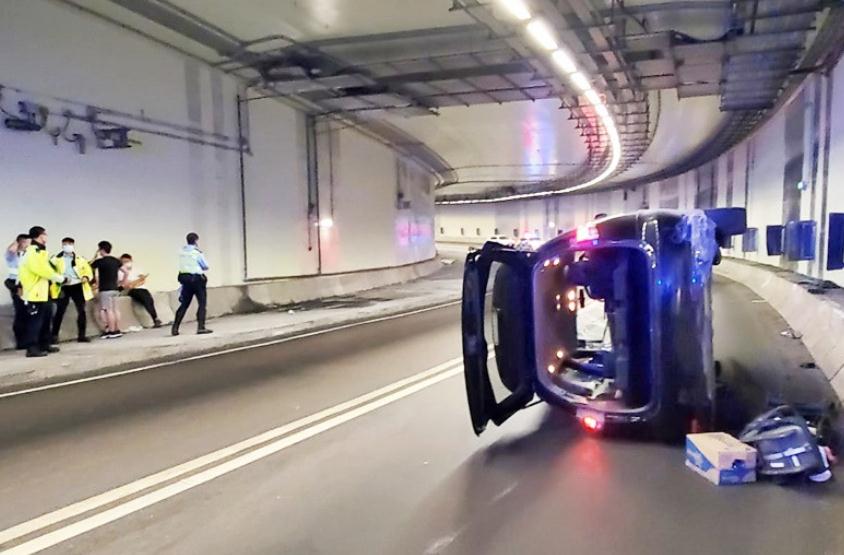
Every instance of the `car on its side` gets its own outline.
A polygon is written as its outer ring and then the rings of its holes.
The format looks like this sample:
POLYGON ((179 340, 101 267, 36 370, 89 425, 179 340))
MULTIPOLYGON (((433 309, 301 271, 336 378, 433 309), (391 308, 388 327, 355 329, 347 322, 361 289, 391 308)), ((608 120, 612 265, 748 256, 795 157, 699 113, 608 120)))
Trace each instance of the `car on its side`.
POLYGON ((607 427, 644 426, 663 439, 678 439, 690 430, 711 428, 715 416, 716 366, 713 358, 711 288, 712 267, 720 261, 719 251, 731 236, 742 234, 747 227, 744 208, 723 208, 685 212, 663 210, 638 212, 605 218, 563 233, 534 250, 518 250, 490 243, 467 257, 464 273, 462 321, 464 368, 468 403, 474 431, 480 435, 490 421, 498 425, 533 402, 534 396, 574 413, 587 429, 598 430, 607 427), (609 337, 594 343, 578 332, 577 318, 588 297, 602 304, 609 337))

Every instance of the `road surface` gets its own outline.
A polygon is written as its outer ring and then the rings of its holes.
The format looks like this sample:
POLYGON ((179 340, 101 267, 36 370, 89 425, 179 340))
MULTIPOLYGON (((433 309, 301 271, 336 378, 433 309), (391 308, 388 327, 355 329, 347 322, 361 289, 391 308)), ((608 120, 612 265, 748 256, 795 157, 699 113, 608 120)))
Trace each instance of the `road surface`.
MULTIPOLYGON (((683 467, 683 448, 622 438, 608 439, 586 435, 568 416, 540 404, 476 438, 470 429, 460 365, 459 306, 452 306, 271 345, 185 362, 135 374, 0 399, 0 546, 14 553, 126 554, 131 553, 455 554, 578 553, 844 553, 844 489, 839 483, 789 488, 768 484, 717 488, 683 467)), ((800 342, 780 334, 787 328, 770 307, 737 283, 718 281, 715 290, 716 353, 750 414, 768 391, 797 401, 828 394, 812 370, 798 366, 811 360, 800 342)))

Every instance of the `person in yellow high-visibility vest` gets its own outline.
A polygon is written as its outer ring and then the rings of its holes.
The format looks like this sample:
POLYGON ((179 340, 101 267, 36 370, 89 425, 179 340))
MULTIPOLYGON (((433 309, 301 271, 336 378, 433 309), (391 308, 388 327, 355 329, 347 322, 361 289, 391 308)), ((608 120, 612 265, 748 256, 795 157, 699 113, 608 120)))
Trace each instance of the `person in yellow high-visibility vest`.
POLYGON ((30 229, 31 244, 24 253, 19 269, 19 280, 22 291, 21 297, 25 305, 26 319, 26 333, 25 340, 27 357, 42 357, 59 351, 58 347, 51 346, 51 322, 50 283, 64 284, 66 278, 52 266, 46 246, 48 236, 44 227, 36 226, 30 229))
POLYGON ((62 274, 67 279, 64 285, 55 284, 51 285, 51 297, 56 300, 57 307, 52 326, 52 344, 58 343, 61 326, 65 312, 72 299, 77 311, 77 340, 81 343, 91 342, 86 333, 87 325, 86 302, 93 299, 91 284, 94 276, 92 268, 87 260, 75 253, 75 239, 66 236, 62 241, 62 251, 52 257, 51 263, 58 273, 62 274))

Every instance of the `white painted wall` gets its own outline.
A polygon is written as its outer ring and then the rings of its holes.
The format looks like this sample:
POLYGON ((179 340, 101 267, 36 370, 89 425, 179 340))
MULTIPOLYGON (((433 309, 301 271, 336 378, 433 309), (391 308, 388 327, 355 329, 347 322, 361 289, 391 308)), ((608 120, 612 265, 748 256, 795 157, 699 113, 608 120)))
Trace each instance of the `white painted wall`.
MULTIPOLYGON (((717 206, 727 206, 727 158, 733 156, 733 189, 731 206, 747 207, 748 226, 758 228, 757 251, 743 253, 741 237, 735 239, 730 255, 763 263, 790 268, 810 276, 832 280, 844 286, 844 270, 828 271, 819 260, 791 263, 783 257, 766 255, 765 228, 769 225, 783 225, 784 187, 797 184, 784 184, 786 157, 786 114, 790 108, 786 106, 752 136, 713 163, 716 168, 717 206)), ((819 231, 828 221, 829 213, 844 212, 844 82, 844 63, 839 63, 829 76, 817 74, 809 77, 802 87, 802 101, 799 92, 790 100, 796 109, 805 112, 803 140, 804 161, 802 177, 809 187, 800 194, 799 218, 816 220, 819 231), (817 163, 813 164, 813 148, 816 141, 819 154, 817 163), (820 91, 817 103, 815 89, 820 91), (816 109, 818 120, 812 119, 816 109)), ((618 213, 637 209, 641 206, 666 207, 662 202, 670 196, 671 182, 676 182, 677 207, 682 210, 694 209, 698 178, 695 170, 664 182, 658 182, 628 193, 625 201, 620 192, 583 194, 536 201, 466 206, 437 206, 438 241, 461 241, 460 227, 469 231, 481 226, 483 236, 491 235, 495 226, 509 230, 511 220, 502 214, 527 213, 528 228, 540 227, 546 207, 560 205, 558 220, 568 227, 587 221, 596 212, 618 213)), ((821 240, 820 233, 815 237, 817 254, 826 253, 828 235, 821 240)), ((705 175, 708 169, 698 173, 705 175)))
MULTIPOLYGON (((250 279, 314 274, 319 267, 314 222, 309 220, 304 116, 273 100, 249 103, 247 133, 253 153, 245 158, 246 195, 244 225, 238 152, 133 131, 132 137, 143 143, 121 151, 97 150, 88 124, 73 122, 67 132, 88 135, 87 154, 77 154, 72 145, 61 140, 56 147, 45 133, 11 132, 0 125, 0 237, 4 245, 33 225, 43 225, 50 232, 52 251, 64 235, 75 236, 80 253, 90 255, 101 238, 112 241, 118 254, 127 250, 151 275, 150 288, 160 291, 176 288, 177 253, 188 231, 197 231, 212 266, 210 285, 240 285, 246 274, 243 230, 245 226, 250 279)), ((64 5, 47 0, 6 0, 0 3, 0 84, 25 91, 4 90, 2 107, 15 112, 18 99, 35 101, 58 113, 69 108, 82 115, 88 104, 215 133, 219 142, 236 145, 238 82, 184 55, 64 5)), ((334 179, 338 183, 334 233, 339 235, 322 270, 339 272, 405 264, 433 256, 431 179, 425 175, 405 185, 412 209, 396 209, 397 159, 391 150, 349 129, 340 134, 340 152, 346 154, 335 167, 334 179), (409 222, 418 227, 412 243, 404 241, 399 229, 408 229, 409 222), (417 231, 427 225, 427 235, 417 231)), ((63 125, 63 117, 52 117, 49 126, 63 125)))
POLYGON ((443 242, 472 242, 482 241, 494 234, 496 229, 502 234, 517 237, 535 233, 545 239, 550 239, 560 232, 591 220, 599 213, 618 213, 641 208, 651 201, 647 187, 626 193, 622 191, 610 191, 520 202, 468 205, 446 205, 437 207, 437 240, 443 242))
POLYGON ((319 162, 319 219, 333 221, 332 227, 320 227, 320 241, 322 252, 322 271, 328 274, 407 264, 435 256, 433 225, 434 219, 432 176, 376 141, 338 124, 323 122, 318 126, 319 162))

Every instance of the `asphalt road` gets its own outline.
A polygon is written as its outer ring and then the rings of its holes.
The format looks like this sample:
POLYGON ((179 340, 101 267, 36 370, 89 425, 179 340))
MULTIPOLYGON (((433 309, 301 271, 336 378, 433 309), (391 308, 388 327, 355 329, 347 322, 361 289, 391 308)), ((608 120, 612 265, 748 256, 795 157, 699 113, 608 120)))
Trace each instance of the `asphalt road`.
MULTIPOLYGON (((0 545, 11 553, 33 552, 95 554, 160 553, 430 554, 595 553, 844 553, 844 488, 837 482, 818 486, 784 487, 768 484, 718 488, 684 468, 682 447, 618 438, 589 437, 566 416, 545 406, 535 406, 477 438, 470 430, 460 367, 459 308, 455 306, 283 343, 178 364, 146 372, 0 400, 0 545)), ((766 394, 805 401, 828 394, 814 370, 799 367, 810 359, 800 343, 779 333, 787 328, 774 312, 740 285, 720 281, 715 290, 716 353, 748 414, 764 404, 766 394)))

